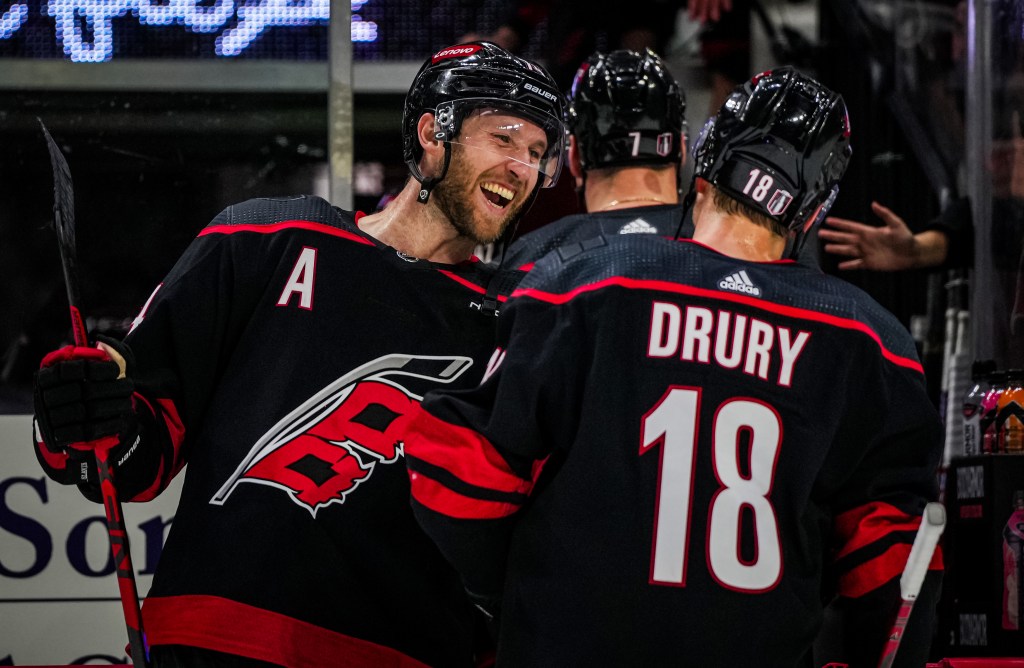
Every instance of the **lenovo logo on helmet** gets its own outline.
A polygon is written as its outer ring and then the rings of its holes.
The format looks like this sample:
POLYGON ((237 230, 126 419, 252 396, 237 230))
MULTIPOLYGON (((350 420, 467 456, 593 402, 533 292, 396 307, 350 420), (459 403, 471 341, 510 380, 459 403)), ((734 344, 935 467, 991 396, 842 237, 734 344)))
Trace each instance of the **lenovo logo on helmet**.
POLYGON ((463 46, 457 46, 449 47, 440 51, 432 56, 432 63, 436 63, 442 60, 455 57, 464 57, 474 54, 482 48, 480 45, 465 45, 463 46))
POLYGON ((556 101, 558 96, 548 91, 546 91, 528 82, 523 84, 525 89, 541 96, 552 101, 556 101))

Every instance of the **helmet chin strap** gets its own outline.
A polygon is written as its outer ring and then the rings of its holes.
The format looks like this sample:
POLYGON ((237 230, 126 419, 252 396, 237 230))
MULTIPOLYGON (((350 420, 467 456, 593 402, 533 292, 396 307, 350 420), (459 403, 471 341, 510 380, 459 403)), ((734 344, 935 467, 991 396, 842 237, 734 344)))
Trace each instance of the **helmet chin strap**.
POLYGON ((432 177, 424 177, 416 165, 412 165, 410 170, 413 174, 413 176, 421 185, 416 201, 422 204, 426 204, 433 189, 446 175, 451 159, 451 144, 444 140, 444 133, 438 133, 437 138, 443 142, 445 150, 444 160, 439 175, 432 177))
POLYGON ((822 221, 834 202, 838 193, 838 186, 833 186, 829 196, 822 202, 815 209, 805 220, 802 226, 796 230, 791 243, 787 241, 787 246, 788 252, 782 257, 790 259, 797 259, 811 233, 822 221))
POLYGON ((481 301, 480 308, 481 313, 488 316, 498 316, 500 311, 500 304, 499 295, 503 293, 509 293, 522 277, 523 273, 515 268, 505 266, 506 253, 518 227, 520 221, 527 213, 536 199, 541 188, 541 183, 539 179, 537 183, 522 208, 518 217, 510 223, 494 243, 498 259, 496 268, 491 278, 488 282, 485 294, 481 301))
POLYGON ((805 244, 808 237, 808 232, 792 231, 786 240, 786 244, 781 259, 797 260, 805 244))
MULTIPOLYGON (((678 241, 688 214, 692 216, 692 209, 694 205, 696 197, 696 174, 691 179, 689 189, 682 201, 682 214, 673 238, 678 241)), ((678 174, 676 178, 680 178, 678 174)))
POLYGON ((524 202, 517 217, 511 221, 499 237, 495 242, 495 248, 498 252, 498 266, 502 267, 504 263, 506 251, 514 236, 521 220, 529 211, 538 196, 542 186, 539 177, 538 180, 529 196, 524 202))

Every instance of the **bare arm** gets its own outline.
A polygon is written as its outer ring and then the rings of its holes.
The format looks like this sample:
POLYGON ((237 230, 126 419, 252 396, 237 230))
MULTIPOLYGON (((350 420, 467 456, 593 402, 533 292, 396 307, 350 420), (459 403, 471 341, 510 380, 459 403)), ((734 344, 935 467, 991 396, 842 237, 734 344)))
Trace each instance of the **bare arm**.
POLYGON ((883 222, 882 227, 840 218, 828 217, 819 232, 820 238, 825 241, 824 250, 829 253, 849 258, 839 263, 840 270, 862 269, 889 271, 937 266, 945 261, 948 250, 948 239, 946 234, 939 230, 929 230, 915 234, 911 232, 902 218, 886 207, 876 202, 872 202, 872 210, 883 222))

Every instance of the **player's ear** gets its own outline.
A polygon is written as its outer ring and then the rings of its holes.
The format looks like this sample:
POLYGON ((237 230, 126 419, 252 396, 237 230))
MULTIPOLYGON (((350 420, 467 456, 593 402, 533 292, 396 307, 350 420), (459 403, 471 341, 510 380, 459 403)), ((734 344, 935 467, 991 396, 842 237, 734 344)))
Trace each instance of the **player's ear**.
POLYGON ((689 151, 688 150, 686 132, 680 132, 679 139, 681 147, 681 158, 679 166, 679 170, 682 171, 687 164, 689 151))
POLYGON ((567 156, 568 165, 571 173, 577 182, 577 187, 580 186, 584 175, 577 144, 575 136, 570 135, 567 156))
POLYGON ((710 191, 710 183, 701 177, 695 178, 693 186, 695 193, 692 209, 692 216, 695 227, 699 226, 704 211, 709 205, 711 192, 710 191))
POLYGON ((417 137, 423 152, 423 156, 420 161, 421 172, 427 176, 435 174, 443 160, 444 152, 444 143, 436 138, 436 130, 435 117, 433 113, 425 113, 420 116, 417 126, 417 137))

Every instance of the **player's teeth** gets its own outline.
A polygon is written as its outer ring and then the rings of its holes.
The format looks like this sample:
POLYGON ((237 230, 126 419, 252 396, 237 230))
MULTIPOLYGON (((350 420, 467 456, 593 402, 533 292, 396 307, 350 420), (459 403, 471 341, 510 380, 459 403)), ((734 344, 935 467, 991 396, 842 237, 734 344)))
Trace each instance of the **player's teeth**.
POLYGON ((507 200, 513 199, 515 192, 509 189, 496 184, 484 183, 481 188, 497 194, 507 200))

